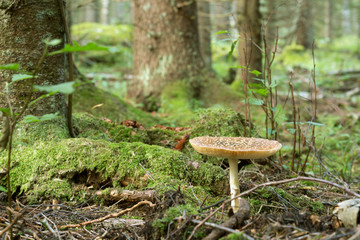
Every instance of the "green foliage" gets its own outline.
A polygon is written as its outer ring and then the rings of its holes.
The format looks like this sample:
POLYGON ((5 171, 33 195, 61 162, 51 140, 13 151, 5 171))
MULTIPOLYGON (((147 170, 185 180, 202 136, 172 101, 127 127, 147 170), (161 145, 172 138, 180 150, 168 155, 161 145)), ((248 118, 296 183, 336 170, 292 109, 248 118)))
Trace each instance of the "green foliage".
POLYGON ((34 78, 34 76, 29 74, 13 74, 12 77, 12 82, 15 82, 23 80, 30 79, 34 78))
POLYGON ((284 123, 287 118, 286 117, 286 112, 284 108, 279 104, 277 105, 276 106, 274 110, 274 118, 275 122, 279 124, 280 125, 284 123))
POLYGON ((56 114, 46 114, 42 116, 38 117, 39 116, 29 115, 24 116, 24 119, 25 123, 30 123, 46 121, 55 119, 61 117, 57 114, 59 113, 54 113, 56 114))
POLYGON ((57 93, 70 94, 74 92, 74 86, 75 82, 64 82, 66 83, 62 83, 54 85, 42 86, 38 85, 34 85, 34 89, 41 91, 49 92, 50 93, 57 93))
POLYGON ((0 191, 3 192, 7 192, 7 189, 4 187, 0 185, 0 191))
POLYGON ((20 67, 21 66, 17 63, 13 63, 13 64, 0 65, 0 69, 3 70, 9 70, 18 71, 20 67))

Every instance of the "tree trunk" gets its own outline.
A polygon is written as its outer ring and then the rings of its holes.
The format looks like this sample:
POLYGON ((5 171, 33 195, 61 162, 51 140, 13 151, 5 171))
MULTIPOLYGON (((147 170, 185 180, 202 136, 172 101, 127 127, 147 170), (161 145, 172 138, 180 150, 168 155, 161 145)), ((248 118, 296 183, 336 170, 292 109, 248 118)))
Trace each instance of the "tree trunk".
POLYGON ((199 33, 200 47, 201 55, 204 61, 206 68, 211 69, 212 61, 211 56, 212 58, 211 51, 211 32, 210 3, 207 1, 198 1, 198 25, 199 33))
POLYGON ((333 0, 327 0, 325 3, 325 38, 329 41, 331 41, 332 37, 332 29, 333 25, 332 23, 334 3, 333 0))
POLYGON ((102 24, 108 24, 109 22, 109 12, 110 0, 101 0, 101 10, 100 19, 102 24))
MULTIPOLYGON (((261 15, 259 9, 260 5, 259 0, 239 0, 237 8, 238 8, 238 25, 240 36, 238 43, 239 61, 239 65, 247 67, 248 71, 256 70, 262 73, 262 68, 261 35, 261 15)), ((247 77, 249 82, 256 75, 250 74, 242 74, 242 78, 247 77)))
MULTIPOLYGON (((20 64, 22 70, 32 72, 43 54, 45 45, 43 41, 48 38, 53 39, 64 39, 64 28, 62 18, 60 12, 58 0, 27 0, 25 4, 20 3, 7 10, 11 1, 0 1, 0 27, 1 31, 0 46, 0 65, 15 63, 20 64)), ((54 55, 56 56, 47 57, 41 66, 36 79, 35 84, 42 85, 52 85, 64 82, 64 55, 54 55)), ((65 103, 64 96, 57 94, 38 102, 35 106, 27 110, 26 114, 40 115, 58 112, 63 116, 65 112, 65 103)), ((32 86, 29 85, 29 80, 23 80, 13 84, 10 89, 10 101, 15 112, 19 112, 31 92, 32 86)), ((4 89, 5 82, 10 82, 14 73, 6 70, 0 70, 0 89, 4 89)), ((8 108, 8 105, 4 97, 0 97, 0 107, 8 108)), ((63 43, 54 47, 50 47, 50 51, 58 50, 63 47, 63 43)), ((36 97, 42 93, 35 93, 36 97)))
MULTIPOLYGON (((228 1, 223 1, 219 2, 215 1, 211 1, 212 3, 212 9, 214 14, 212 14, 212 21, 214 26, 215 32, 222 31, 230 31, 231 29, 230 19, 231 15, 231 0, 226 0, 228 1)), ((228 39, 230 35, 224 34, 219 34, 215 36, 218 39, 228 39)))
POLYGON ((300 10, 300 14, 297 25, 297 34, 296 43, 303 46, 306 50, 311 48, 314 37, 313 24, 313 16, 312 11, 313 7, 312 0, 302 0, 300 10))
POLYGON ((133 73, 134 77, 129 86, 128 97, 135 98, 137 102, 143 102, 145 110, 155 110, 158 105, 157 98, 160 94, 162 89, 166 84, 176 80, 197 75, 204 66, 200 53, 197 23, 197 10, 195 1, 171 0, 133 0, 134 22, 134 60, 133 73))
POLYGON ((266 57, 268 60, 272 58, 272 53, 276 50, 274 49, 277 35, 277 27, 276 23, 277 23, 276 15, 278 6, 277 5, 277 1, 275 0, 268 0, 267 3, 267 18, 265 19, 266 25, 264 30, 265 32, 266 41, 267 45, 266 53, 266 57))

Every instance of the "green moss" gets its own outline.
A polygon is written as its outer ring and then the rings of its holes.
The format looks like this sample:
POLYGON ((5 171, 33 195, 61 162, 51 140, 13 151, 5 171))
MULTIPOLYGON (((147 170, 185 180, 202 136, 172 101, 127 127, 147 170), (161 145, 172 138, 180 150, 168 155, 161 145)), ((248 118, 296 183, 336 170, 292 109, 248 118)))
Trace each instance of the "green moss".
MULTIPOLYGON (((321 202, 315 201, 301 194, 298 197, 295 193, 287 191, 281 188, 274 189, 275 193, 268 188, 264 189, 260 189, 256 190, 256 198, 251 196, 249 199, 249 202, 251 206, 253 211, 256 212, 260 209, 261 206, 266 205, 273 201, 277 202, 281 201, 289 207, 289 208, 294 207, 298 209, 306 210, 312 213, 318 214, 326 211, 325 207, 323 206, 321 202), (286 204, 290 203, 291 205, 286 204)), ((266 211, 265 207, 262 211, 266 211)))
POLYGON ((95 87, 91 85, 85 86, 75 92, 74 99, 74 112, 86 112, 91 114, 97 117, 105 117, 110 119, 115 122, 119 122, 130 119, 135 120, 139 122, 147 127, 158 124, 164 124, 164 122, 155 117, 136 108, 125 102, 118 97, 110 93, 95 87), (94 109, 92 107, 98 104, 103 104, 102 106, 94 109))
POLYGON ((61 139, 69 138, 68 128, 63 118, 53 119, 53 120, 30 123, 20 122, 16 125, 16 129, 14 139, 14 144, 30 145, 38 141, 55 141, 61 139))
MULTIPOLYGON (((183 153, 160 147, 137 142, 133 143, 112 143, 102 140, 78 139, 64 139, 53 142, 43 141, 38 141, 31 146, 18 146, 14 151, 14 159, 16 166, 11 170, 12 190, 18 189, 19 193, 23 193, 31 199, 35 199, 40 196, 47 197, 51 196, 60 199, 67 200, 84 197, 82 192, 76 192, 71 189, 76 185, 98 186, 107 181, 111 181, 113 187, 123 187, 122 182, 125 178, 130 184, 127 188, 139 189, 154 184, 150 179, 145 180, 141 179, 146 173, 140 164, 149 172, 156 183, 161 185, 175 183, 187 184, 189 180, 195 185, 213 186, 220 179, 225 180, 223 170, 215 166, 206 169, 206 173, 202 174, 186 165, 188 158, 183 153), (57 180, 60 188, 54 188, 54 184, 57 180), (213 174, 212 178, 209 174, 213 174)), ((7 155, 3 152, 0 156, 0 161, 3 166, 7 155)))
POLYGON ((73 25, 71 29, 72 35, 75 40, 84 38, 86 36, 86 40, 100 43, 106 45, 116 45, 122 42, 131 42, 133 37, 133 31, 132 26, 128 25, 121 24, 117 25, 106 25, 98 23, 81 23, 79 24, 73 25))
POLYGON ((217 108, 205 109, 196 111, 197 117, 192 124, 193 128, 191 132, 192 137, 205 136, 218 136, 235 137, 242 136, 244 131, 243 122, 244 124, 244 119, 242 115, 228 108, 222 108, 217 108))
POLYGON ((114 123, 110 123, 102 119, 97 118, 87 113, 75 113, 74 116, 74 126, 78 133, 77 137, 81 138, 96 139, 102 139, 107 140, 113 142, 137 142, 150 143, 150 139, 146 131, 138 128, 130 128, 123 125, 118 125, 114 123))
POLYGON ((161 97, 161 107, 159 110, 159 112, 168 114, 167 120, 174 124, 184 125, 188 121, 189 121, 195 117, 193 110, 195 106, 193 104, 195 100, 193 100, 188 91, 188 88, 185 81, 177 81, 168 85, 162 90, 161 97))
MULTIPOLYGON (((167 232, 169 227, 171 227, 171 229, 175 229, 179 227, 177 221, 173 219, 175 219, 183 216, 183 212, 184 213, 188 216, 197 214, 198 213, 198 209, 197 209, 192 206, 188 204, 184 205, 179 205, 175 207, 171 207, 165 211, 164 215, 163 217, 156 220, 152 223, 152 225, 155 229, 155 235, 159 234, 162 236, 166 235, 166 231, 167 232)), ((181 235, 190 234, 193 227, 194 226, 190 226, 191 229, 183 229, 183 233, 177 234, 177 236, 181 235)), ((199 231, 198 233, 195 237, 195 239, 198 239, 199 235, 199 231)), ((186 226, 182 226, 182 228, 189 228, 189 226, 185 227, 186 226)), ((182 222, 179 223, 182 224, 182 222)))

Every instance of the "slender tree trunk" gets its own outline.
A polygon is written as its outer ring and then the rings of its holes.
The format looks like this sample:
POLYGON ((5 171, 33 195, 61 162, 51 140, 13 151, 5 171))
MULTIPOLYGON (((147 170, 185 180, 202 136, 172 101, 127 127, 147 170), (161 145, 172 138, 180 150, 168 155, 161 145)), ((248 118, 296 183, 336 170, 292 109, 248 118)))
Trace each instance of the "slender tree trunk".
POLYGON ((175 0, 171 1, 159 0, 133 0, 134 22, 134 52, 133 59, 134 63, 133 72, 134 77, 129 86, 128 97, 137 99, 137 102, 142 102, 146 110, 154 110, 154 105, 157 105, 157 99, 160 94, 162 89, 166 84, 176 80, 197 75, 204 66, 200 53, 197 23, 197 10, 195 1, 189 1, 175 0))
POLYGON ((312 12, 313 6, 313 0, 302 0, 300 10, 300 14, 299 19, 297 25, 296 43, 303 46, 306 50, 311 48, 314 37, 313 22, 313 16, 312 12))
POLYGON ((327 0, 325 3, 325 36, 330 42, 332 38, 332 29, 333 7, 334 3, 333 0, 327 0))
POLYGON ((267 19, 265 19, 266 23, 265 30, 264 28, 266 38, 267 46, 267 51, 266 56, 271 58, 271 53, 275 50, 274 45, 276 40, 277 30, 276 20, 277 21, 276 17, 277 9, 277 1, 275 0, 268 0, 267 3, 267 19))
MULTIPOLYGON (((22 69, 30 72, 34 71, 35 67, 42 55, 45 45, 43 42, 46 38, 53 39, 63 39, 64 35, 64 27, 60 12, 59 5, 57 0, 27 0, 25 4, 20 4, 6 11, 11 1, 0 1, 0 27, 1 31, 0 46, 0 65, 14 63, 19 63, 22 69)), ((41 85, 51 85, 64 82, 64 55, 54 55, 56 56, 47 57, 42 65, 35 83, 41 85)), ((65 103, 64 96, 58 94, 40 101, 33 107, 28 109, 27 114, 40 115, 58 112, 63 116, 65 112, 65 103)), ((29 85, 29 81, 24 80, 13 84, 10 89, 10 101, 16 113, 19 111, 30 94, 32 86, 29 85)), ((14 72, 0 70, 0 89, 3 90, 6 82, 10 82, 14 72)), ((4 97, 0 97, 0 106, 7 108, 8 104, 4 97)), ((50 51, 58 50, 64 46, 61 44, 55 47, 51 47, 50 51)), ((37 97, 41 94, 37 92, 37 97)))
POLYGON ((211 56, 212 58, 211 51, 211 26, 210 3, 207 1, 198 1, 198 25, 199 33, 200 47, 201 55, 204 61, 205 66, 209 69, 211 69, 212 61, 211 56))
POLYGON ((351 32, 351 5, 350 0, 344 0, 343 17, 343 27, 344 31, 346 34, 350 34, 351 32))
MULTIPOLYGON (((259 9, 260 5, 259 0, 238 0, 238 26, 240 37, 238 43, 239 61, 239 65, 247 67, 249 71, 256 70, 262 73, 262 54, 261 47, 262 43, 261 32, 261 15, 259 9)), ((250 74, 244 74, 248 76, 248 81, 252 81, 254 75, 250 74)))
MULTIPOLYGON (((229 1, 218 1, 220 2, 215 1, 211 1, 212 9, 213 10, 212 19, 214 30, 215 32, 222 31, 230 31, 231 29, 230 19, 231 15, 231 9, 232 11, 231 4, 232 0, 227 0, 229 1)), ((228 35, 224 34, 215 35, 217 39, 228 39, 229 37, 228 35)))
POLYGON ((110 0, 101 0, 101 10, 100 19, 102 24, 108 24, 109 22, 109 14, 110 0))

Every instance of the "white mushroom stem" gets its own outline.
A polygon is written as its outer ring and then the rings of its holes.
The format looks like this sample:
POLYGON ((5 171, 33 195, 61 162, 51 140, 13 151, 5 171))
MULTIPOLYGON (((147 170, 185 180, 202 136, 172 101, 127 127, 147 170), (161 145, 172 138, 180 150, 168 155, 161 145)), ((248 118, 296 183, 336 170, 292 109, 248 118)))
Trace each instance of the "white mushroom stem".
MULTIPOLYGON (((231 198, 233 198, 237 195, 240 194, 239 186, 238 173, 238 159, 236 158, 228 159, 229 164, 230 176, 230 186, 231 198)), ((231 206, 233 210, 234 214, 235 213, 239 210, 240 204, 240 198, 236 198, 231 201, 231 206)))

